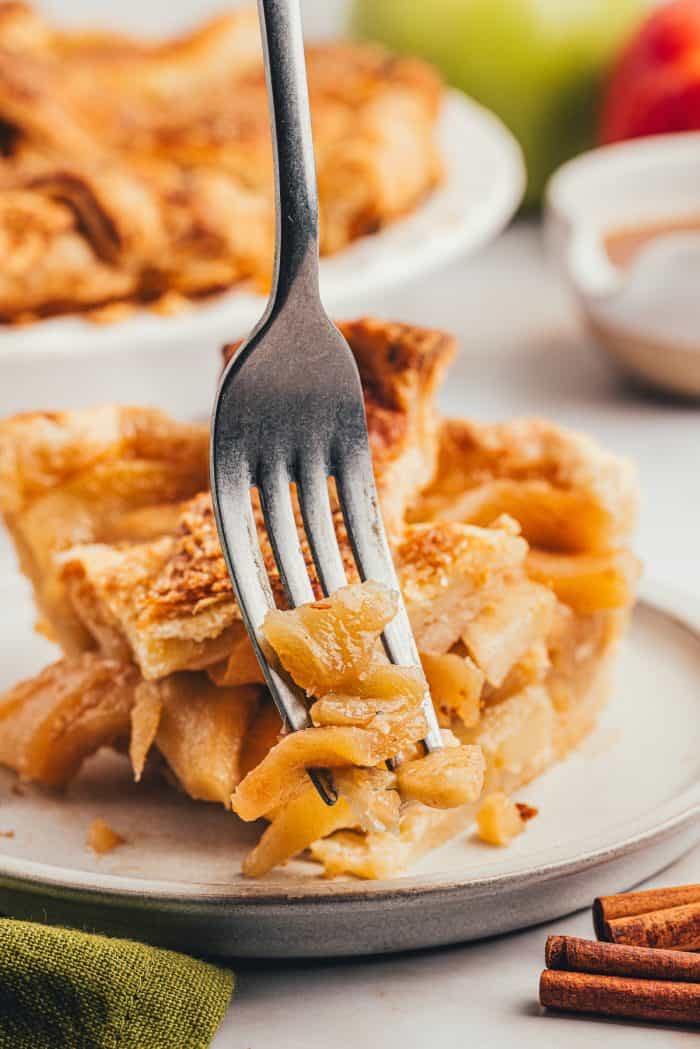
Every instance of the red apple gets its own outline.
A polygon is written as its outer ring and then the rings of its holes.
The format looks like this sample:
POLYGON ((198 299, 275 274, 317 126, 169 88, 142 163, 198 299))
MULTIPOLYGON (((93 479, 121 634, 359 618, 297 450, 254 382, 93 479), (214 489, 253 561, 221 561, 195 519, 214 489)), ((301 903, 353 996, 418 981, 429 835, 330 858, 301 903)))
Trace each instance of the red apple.
POLYGON ((653 12, 627 46, 615 66, 606 92, 600 127, 600 140, 604 143, 647 135, 700 129, 700 0, 675 0, 653 12))

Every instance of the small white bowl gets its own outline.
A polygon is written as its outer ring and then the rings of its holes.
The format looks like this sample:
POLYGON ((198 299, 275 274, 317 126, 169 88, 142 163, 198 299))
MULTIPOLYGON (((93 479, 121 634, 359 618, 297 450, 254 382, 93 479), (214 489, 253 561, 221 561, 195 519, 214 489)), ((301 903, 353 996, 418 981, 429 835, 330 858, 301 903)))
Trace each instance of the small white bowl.
POLYGON ((676 394, 700 397, 700 132, 649 137, 593 150, 563 165, 550 180, 545 197, 546 238, 550 248, 572 286, 597 341, 627 373, 648 384, 676 394), (693 219, 698 223, 698 230, 667 233, 649 240, 626 267, 613 264, 606 250, 605 237, 613 232, 693 219))

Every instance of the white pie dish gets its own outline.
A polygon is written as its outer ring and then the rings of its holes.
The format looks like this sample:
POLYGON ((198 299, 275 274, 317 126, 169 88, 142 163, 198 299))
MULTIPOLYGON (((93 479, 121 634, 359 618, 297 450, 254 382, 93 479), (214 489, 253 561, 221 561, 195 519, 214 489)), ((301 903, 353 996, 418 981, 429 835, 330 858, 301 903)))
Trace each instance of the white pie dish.
POLYGON ((673 393, 700 396, 700 232, 677 232, 650 240, 627 268, 614 265, 606 252, 604 237, 613 230, 636 228, 700 217, 700 132, 650 137, 596 149, 565 164, 551 179, 546 192, 546 234, 555 258, 574 291, 596 340, 624 372, 647 384, 673 393))
MULTIPOLYGON (((635 613, 629 637, 623 643, 615 693, 597 728, 568 759, 519 792, 519 798, 541 809, 524 834, 505 850, 478 844, 469 830, 421 861, 407 876, 384 881, 323 880, 316 867, 298 860, 256 882, 239 875, 241 857, 258 835, 258 827, 243 824, 218 806, 192 802, 155 777, 135 786, 125 758, 107 752, 96 756, 63 795, 26 785, 20 797, 12 789, 16 776, 0 769, 0 832, 14 831, 14 837, 0 837, 0 911, 21 917, 77 925, 213 955, 249 957, 305 957, 378 953, 454 943, 513 930, 590 905, 594 896, 627 889, 667 865, 700 840, 700 608, 695 600, 652 587, 635 613), (128 839, 109 855, 95 857, 85 845, 87 828, 99 816, 128 839)), ((14 571, 6 568, 0 608, 0 691, 54 657, 55 649, 32 632, 33 608, 27 586, 14 571)))
MULTIPOLYGON (((207 415, 212 401, 222 345, 247 333, 263 312, 264 297, 237 289, 169 318, 142 309, 120 322, 100 326, 76 315, 45 320, 26 327, 0 329, 0 416, 26 410, 75 408, 106 401, 150 403, 180 416, 207 415)), ((458 92, 448 93, 437 130, 446 164, 446 181, 416 211, 322 263, 321 284, 325 305, 332 316, 366 312, 365 299, 423 274, 458 255, 475 250, 503 229, 521 202, 526 180, 519 145, 496 117, 458 92)))

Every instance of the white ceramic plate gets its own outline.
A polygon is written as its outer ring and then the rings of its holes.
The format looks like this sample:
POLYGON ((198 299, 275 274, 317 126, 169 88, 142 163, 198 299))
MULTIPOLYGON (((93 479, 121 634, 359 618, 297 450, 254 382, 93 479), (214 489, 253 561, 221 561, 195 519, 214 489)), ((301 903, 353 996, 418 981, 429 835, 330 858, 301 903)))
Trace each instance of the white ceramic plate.
MULTIPOLYGON (((106 400, 157 404, 178 415, 209 414, 223 344, 247 333, 261 315, 266 301, 259 295, 235 290, 171 318, 143 310, 118 324, 98 325, 75 316, 47 320, 26 328, 0 330, 0 416, 17 411, 85 406, 106 400), (163 380, 177 368, 178 384, 163 380)), ((503 229, 520 203, 526 179, 519 145, 496 117, 460 93, 448 94, 439 124, 439 139, 446 166, 446 182, 412 214, 322 262, 321 285, 325 305, 332 316, 365 311, 363 300, 481 246, 503 229)))
MULTIPOLYGON (((0 837, 0 911, 38 920, 61 922, 132 936, 201 953, 247 957, 325 956, 402 950, 462 941, 512 930, 589 905, 595 895, 626 889, 670 863, 700 839, 700 610, 658 591, 638 607, 622 655, 615 695, 596 730, 575 754, 522 791, 521 798, 539 807, 541 813, 509 849, 497 850, 477 842, 470 830, 427 858, 406 877, 376 882, 319 879, 312 864, 296 862, 263 880, 251 882, 238 874, 241 856, 259 832, 218 807, 189 801, 155 779, 135 787, 125 759, 107 752, 92 759, 64 796, 25 786, 21 798, 11 789, 15 779, 9 772, 0 773, 0 831, 14 831, 14 838, 0 837), (86 830, 98 815, 126 837, 128 843, 98 859, 85 846, 86 830)), ((37 669, 55 650, 31 633, 32 610, 25 584, 9 574, 0 596, 0 688, 37 669)))

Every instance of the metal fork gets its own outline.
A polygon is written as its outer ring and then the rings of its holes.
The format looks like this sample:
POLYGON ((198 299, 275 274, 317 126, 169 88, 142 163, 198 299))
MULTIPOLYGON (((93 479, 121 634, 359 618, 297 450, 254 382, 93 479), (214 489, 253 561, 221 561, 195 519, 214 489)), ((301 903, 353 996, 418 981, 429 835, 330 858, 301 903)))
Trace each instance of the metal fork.
MULTIPOLYGON (((319 294, 318 205, 299 0, 258 0, 263 40, 275 162, 276 214, 276 251, 272 291, 262 319, 228 365, 221 380, 214 405, 211 444, 211 474, 213 502, 220 539, 240 611, 272 695, 287 730, 295 731, 311 725, 303 692, 265 655, 260 627, 274 600, 261 554, 251 499, 251 489, 258 488, 266 528, 289 603, 293 607, 315 599, 299 540, 289 484, 295 483, 305 531, 322 588, 326 596, 347 582, 334 526, 327 482, 333 476, 360 579, 380 580, 401 595, 379 509, 370 455, 362 390, 357 366, 349 346, 324 311, 319 294)), ((419 665, 419 657, 402 599, 397 614, 382 636, 389 659, 399 665, 419 665)), ((424 743, 428 751, 443 745, 428 692, 423 703, 428 730, 424 743)), ((323 800, 332 805, 338 797, 328 770, 308 770, 323 800)))

